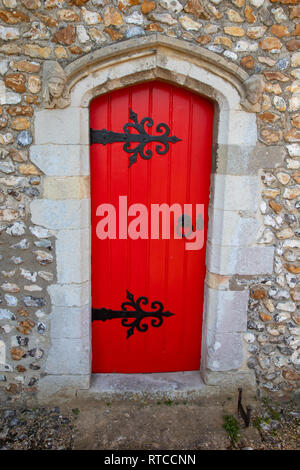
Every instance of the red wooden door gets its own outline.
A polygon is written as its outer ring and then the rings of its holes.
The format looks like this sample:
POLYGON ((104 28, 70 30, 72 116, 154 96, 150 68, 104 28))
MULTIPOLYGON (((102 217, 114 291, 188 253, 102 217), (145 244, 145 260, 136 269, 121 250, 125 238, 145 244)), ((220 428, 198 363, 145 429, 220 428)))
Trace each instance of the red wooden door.
MULTIPOLYGON (((137 156, 137 161, 129 167, 129 154, 123 150, 124 142, 96 143, 91 144, 91 212, 92 234, 92 307, 102 318, 92 321, 92 368, 94 373, 107 372, 139 373, 197 370, 200 366, 201 335, 205 265, 205 243, 201 250, 186 250, 186 238, 176 239, 172 236, 174 225, 172 221, 170 239, 151 239, 149 230, 149 239, 131 239, 119 225, 119 196, 127 196, 127 205, 142 204, 149 210, 148 222, 150 226, 151 204, 204 204, 204 231, 206 240, 211 162, 213 104, 206 99, 181 88, 160 82, 151 82, 116 91, 94 99, 90 107, 90 127, 96 130, 106 129, 120 134, 124 133, 123 125, 130 122, 130 108, 136 113, 139 122, 145 117, 151 117, 155 125, 145 128, 150 135, 158 134, 156 127, 160 122, 170 126, 170 136, 177 136, 181 141, 170 143, 168 152, 164 155, 158 155, 155 141, 146 145, 144 150, 153 149, 153 156, 147 160, 137 156), (134 322, 138 304, 126 307, 134 316, 124 321, 125 314, 120 305, 126 301, 132 304, 141 296, 147 298, 138 305, 142 311, 150 312, 158 308, 158 304, 150 305, 155 301, 162 302, 163 311, 174 313, 172 316, 164 316, 161 326, 155 326, 159 321, 149 315, 140 322, 148 331, 140 331, 133 326, 133 333, 127 338, 130 323, 134 322), (106 203, 115 206, 116 235, 114 239, 99 239, 97 232, 99 221, 104 220, 108 213, 99 210, 99 206, 106 203)), ((196 222, 194 210, 192 223, 194 230, 196 222)), ((136 217, 128 216, 128 223, 136 217)), ((131 128, 130 134, 138 132, 131 128)))

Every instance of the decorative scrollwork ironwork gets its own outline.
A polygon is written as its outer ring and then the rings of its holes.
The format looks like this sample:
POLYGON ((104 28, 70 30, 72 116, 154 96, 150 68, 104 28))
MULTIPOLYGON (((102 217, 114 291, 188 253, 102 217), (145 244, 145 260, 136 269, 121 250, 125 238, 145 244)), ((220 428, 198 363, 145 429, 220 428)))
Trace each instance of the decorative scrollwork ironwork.
POLYGON ((159 301, 153 301, 150 308, 154 311, 147 311, 142 308, 142 305, 146 306, 149 302, 148 298, 143 296, 139 297, 135 302, 134 295, 127 290, 127 297, 128 301, 123 302, 121 306, 121 310, 114 310, 105 308, 97 309, 92 308, 92 321, 96 321, 98 320, 103 321, 121 318, 121 325, 127 328, 127 339, 134 334, 134 330, 145 332, 148 330, 148 324, 141 322, 146 318, 153 317, 150 323, 155 328, 160 327, 163 323, 163 319, 174 315, 174 313, 168 311, 164 311, 164 305, 159 301), (129 319, 135 319, 132 321, 129 319))
POLYGON ((129 158, 129 167, 137 161, 137 157, 139 154, 141 158, 148 160, 152 158, 153 154, 152 150, 149 149, 145 150, 145 145, 151 142, 159 142, 156 146, 156 151, 159 155, 163 155, 167 153, 169 149, 169 143, 174 143, 183 140, 175 136, 170 136, 170 129, 168 125, 164 123, 159 123, 156 128, 156 132, 161 133, 165 130, 164 134, 152 136, 146 132, 145 125, 149 128, 153 126, 153 119, 149 117, 143 118, 139 124, 137 114, 129 108, 130 114, 130 118, 134 123, 126 123, 123 127, 124 133, 120 133, 104 129, 100 130, 90 129, 90 144, 99 143, 103 145, 110 144, 117 142, 124 142, 123 149, 125 152, 131 154, 129 158), (139 143, 136 147, 130 149, 130 143, 139 143), (130 133, 130 128, 135 129, 139 133, 130 133))

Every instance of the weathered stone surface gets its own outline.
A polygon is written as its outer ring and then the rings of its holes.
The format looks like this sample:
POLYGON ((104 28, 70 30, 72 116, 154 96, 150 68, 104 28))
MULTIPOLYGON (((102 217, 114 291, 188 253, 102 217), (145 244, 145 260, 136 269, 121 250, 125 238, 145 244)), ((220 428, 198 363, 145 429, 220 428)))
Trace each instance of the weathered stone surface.
POLYGON ((221 12, 215 7, 209 3, 207 3, 206 6, 209 11, 213 16, 214 18, 219 19, 223 18, 223 13, 221 12))
POLYGON ((275 189, 268 188, 264 188, 262 192, 262 195, 267 198, 271 198, 271 199, 275 198, 281 193, 280 189, 275 188, 275 189))
POLYGON ((299 130, 300 126, 300 115, 299 113, 294 115, 293 114, 291 121, 293 126, 297 127, 299 130))
POLYGON ((24 93, 22 92, 26 91, 26 85, 25 87, 26 80, 25 76, 20 73, 12 73, 6 75, 4 81, 5 85, 9 88, 10 88, 19 93, 24 93))
POLYGON ((182 15, 181 17, 180 15, 179 21, 183 28, 187 30, 188 31, 198 31, 201 29, 202 25, 196 21, 195 21, 186 15, 182 15))
POLYGON ((82 340, 71 338, 63 339, 57 339, 53 340, 52 346, 47 359, 46 368, 47 373, 51 374, 55 373, 60 374, 88 374, 90 367, 88 340, 87 336, 82 347, 82 340), (60 364, 57 363, 56 356, 61 358, 60 364))
POLYGON ((294 111, 298 111, 296 110, 300 109, 300 95, 295 94, 297 95, 291 97, 289 101, 289 111, 293 112, 294 111))
POLYGON ((24 355, 25 357, 26 352, 21 348, 19 347, 12 347, 10 350, 10 354, 12 359, 16 361, 17 361, 21 360, 24 355))
POLYGON ((41 21, 43 23, 49 27, 57 27, 58 25, 58 23, 57 19, 50 15, 49 14, 45 15, 41 13, 37 12, 35 12, 35 16, 37 16, 41 21))
POLYGON ((3 0, 3 5, 8 8, 11 9, 16 8, 17 6, 17 0, 3 0))
POLYGON ((297 371, 291 369, 285 368, 282 372, 283 377, 287 380, 296 381, 300 380, 300 374, 296 372, 297 371))
POLYGON ((293 237, 294 233, 292 229, 288 228, 286 228, 277 232, 276 235, 278 239, 284 239, 293 237))
POLYGON ((11 24, 15 24, 30 21, 29 17, 20 11, 14 10, 12 11, 0 10, 0 19, 6 23, 11 24))
POLYGON ((19 117, 14 119, 13 119, 11 123, 12 129, 18 130, 22 130, 29 129, 30 127, 30 122, 27 118, 19 117))
POLYGON ((286 263, 285 265, 284 263, 284 266, 290 273, 295 274, 299 274, 300 272, 300 266, 294 265, 295 264, 290 264, 286 263))
POLYGON ((26 94, 24 97, 26 103, 31 104, 40 105, 41 103, 40 97, 29 94, 26 94))
POLYGON ((112 28, 106 27, 105 29, 104 27, 104 32, 108 34, 113 41, 120 40, 122 39, 124 35, 119 31, 116 30, 112 28))
MULTIPOLYGON (((180 12, 183 8, 183 7, 179 1, 177 0, 159 0, 159 4, 165 9, 170 11, 175 14, 180 12)), ((198 5, 201 6, 201 4, 198 0, 198 5)), ((191 0, 194 1, 195 3, 195 0, 191 0)))
POLYGON ((202 45, 206 45, 207 44, 211 41, 212 37, 209 35, 200 35, 197 39, 196 37, 196 41, 202 45))
POLYGON ((292 36, 300 36, 300 23, 299 23, 297 24, 296 24, 294 29, 292 33, 292 36))
POLYGON ((70 5, 81 6, 88 2, 90 0, 70 0, 70 5))
POLYGON ((70 25, 68 25, 68 26, 60 28, 53 36, 52 40, 57 43, 66 45, 70 45, 75 41, 76 37, 76 32, 74 26, 70 25))
POLYGON ((266 30, 266 27, 262 26, 252 26, 254 27, 249 27, 247 30, 247 34, 249 38, 253 39, 257 39, 261 38, 264 34, 266 30))
POLYGON ((285 75, 282 73, 278 71, 264 71, 264 75, 266 79, 271 81, 273 80, 277 80, 282 82, 286 82, 289 81, 289 78, 285 75))
POLYGON ((13 161, 21 163, 27 160, 27 154, 23 151, 17 150, 12 148, 11 150, 10 148, 9 154, 13 161))
POLYGON ((14 61, 10 62, 10 66, 11 68, 20 72, 25 72, 34 73, 39 72, 41 67, 39 63, 35 62, 30 62, 26 60, 21 60, 17 61, 14 61))
POLYGON ((29 91, 34 94, 38 93, 40 91, 41 87, 41 81, 39 77, 37 76, 30 76, 28 80, 28 91, 29 91))
POLYGON ((0 128, 2 128, 6 127, 8 122, 7 119, 3 118, 0 118, 0 128))
POLYGON ((156 8, 156 3, 153 1, 151 1, 143 0, 143 2, 141 6, 141 10, 144 15, 146 15, 152 11, 156 8))
POLYGON ((18 134, 17 139, 18 144, 22 146, 23 147, 30 145, 32 142, 33 141, 31 133, 28 131, 22 131, 18 134))
POLYGON ((16 293, 20 291, 20 289, 17 284, 5 282, 1 285, 1 289, 5 292, 14 293, 16 293))
POLYGON ((11 144, 14 140, 14 138, 12 134, 8 132, 5 134, 0 134, 0 144, 4 145, 8 145, 11 144))
POLYGON ((233 49, 237 52, 254 52, 258 49, 258 45, 257 42, 252 42, 245 40, 241 40, 237 42, 235 48, 233 49))
POLYGON ((84 44, 89 41, 90 38, 85 27, 82 25, 78 25, 76 28, 76 32, 78 40, 81 44, 84 44))
POLYGON ((256 20, 257 19, 255 13, 254 15, 253 10, 250 5, 247 5, 245 8, 244 12, 246 20, 250 23, 254 23, 256 20))
POLYGON ((144 18, 142 14, 138 12, 133 12, 131 15, 127 16, 126 21, 126 22, 130 24, 134 24, 139 26, 143 25, 144 22, 144 18))
POLYGON ((177 24, 177 22, 170 14, 166 13, 154 13, 156 12, 149 14, 149 19, 155 21, 159 22, 163 24, 168 24, 166 25, 172 26, 177 24))
POLYGON ((73 45, 74 46, 69 46, 68 50, 69 50, 71 54, 75 54, 79 55, 82 54, 83 51, 81 47, 73 45))
POLYGON ((277 83, 273 84, 269 82, 267 82, 265 86, 265 91, 270 93, 274 93, 276 95, 281 95, 282 91, 282 90, 279 84, 277 83))
POLYGON ((255 299, 260 300, 266 298, 267 295, 265 289, 261 288, 254 288, 250 290, 251 297, 253 297, 255 299))
POLYGON ((232 36, 239 37, 243 37, 245 34, 245 32, 243 28, 232 26, 225 26, 224 28, 224 32, 232 36))
POLYGON ((261 103, 261 107, 262 111, 265 111, 271 108, 271 101, 269 96, 264 94, 262 96, 261 103))
POLYGON ((23 164, 19 165, 18 169, 19 173, 26 175, 40 175, 41 173, 35 166, 29 163, 27 164, 23 164))
POLYGON ((300 184, 300 171, 298 171, 294 173, 293 172, 292 177, 296 183, 300 184))
POLYGON ((300 301, 300 288, 298 287, 296 287, 290 290, 290 291, 292 299, 297 302, 300 301))
POLYGON ((297 7, 292 7, 290 10, 290 18, 292 19, 296 18, 300 18, 300 6, 295 6, 297 7))
POLYGON ((239 368, 242 362, 243 356, 241 337, 241 333, 228 333, 227 335, 221 334, 215 334, 215 332, 210 332, 209 330, 208 335, 207 353, 208 363, 208 368, 213 371, 223 371, 235 369, 239 368), (216 343, 219 347, 215 348, 214 346, 216 343), (229 343, 231 343, 231 348, 229 347, 229 343))
POLYGON ((276 122, 279 118, 279 116, 277 114, 270 112, 267 111, 263 113, 258 115, 259 119, 261 119, 262 121, 271 122, 269 123, 276 122))
POLYGON ((286 36, 289 36, 289 30, 287 26, 278 24, 274 24, 271 29, 273 35, 274 35, 280 39, 286 36))
POLYGON ((275 3, 288 4, 297 4, 298 2, 298 0, 270 0, 271 3, 275 3))
POLYGON ((215 37, 214 44, 219 45, 225 46, 226 47, 230 49, 232 48, 232 42, 228 37, 224 36, 220 36, 216 38, 215 37))
POLYGON ((277 110, 282 112, 286 110, 286 103, 283 97, 275 96, 273 100, 274 105, 277 110))
POLYGON ((68 55, 66 50, 63 46, 59 46, 55 48, 54 51, 55 56, 59 59, 63 59, 68 57, 68 55))
POLYGON ((48 281, 52 281, 54 276, 53 275, 52 273, 45 271, 39 271, 38 273, 39 277, 40 277, 45 280, 48 281))
POLYGON ((10 43, 12 44, 5 44, 1 46, 0 47, 0 52, 1 52, 8 56, 18 54, 22 54, 23 50, 21 47, 16 44, 10 43))
POLYGON ((286 43, 286 48, 290 51, 296 51, 300 49, 300 40, 296 39, 292 39, 286 43))
POLYGON ((293 54, 291 58, 291 65, 294 67, 299 67, 300 65, 300 52, 297 52, 293 54))
POLYGON ((26 320, 18 322, 17 330, 24 335, 26 335, 30 334, 31 331, 35 324, 32 320, 28 319, 26 319, 26 320))
POLYGON ((294 160, 287 158, 289 159, 286 159, 287 168, 292 170, 299 169, 300 167, 300 162, 296 160, 294 160))
POLYGON ((51 9, 59 7, 61 7, 64 2, 64 0, 45 0, 45 8, 47 9, 51 9))
POLYGON ((39 0, 21 0, 22 5, 29 10, 35 10, 41 7, 41 1, 39 0))
POLYGON ((145 34, 144 30, 140 27, 138 26, 134 26, 130 28, 128 28, 125 32, 125 37, 129 39, 130 38, 138 36, 144 36, 145 34))
POLYGON ((290 142, 296 142, 300 141, 300 131, 294 128, 291 128, 291 129, 286 132, 285 131, 284 137, 285 141, 290 142))
POLYGON ((25 306, 30 307, 43 307, 46 303, 46 301, 42 298, 38 298, 31 296, 26 296, 22 298, 22 302, 23 302, 25 306))
POLYGON ((228 16, 229 21, 237 23, 241 23, 245 21, 244 20, 238 12, 232 9, 227 9, 226 12, 227 18, 228 16))
POLYGON ((280 50, 282 46, 282 43, 277 39, 272 37, 268 37, 259 42, 261 49, 270 51, 271 50, 275 49, 280 50))
MULTIPOLYGON (((8 40, 13 40, 17 39, 20 35, 19 29, 16 27, 6 27, 1 25, 0 28, 0 39, 7 41, 8 40)), ((14 46, 12 46, 12 53, 15 53, 14 46)), ((10 48, 6 48, 7 53, 9 49, 10 48)))
POLYGON ((84 7, 82 7, 81 10, 82 16, 84 20, 85 23, 89 25, 94 25, 99 23, 102 22, 102 18, 100 14, 99 13, 94 11, 88 10, 84 7))
POLYGON ((111 6, 107 6, 104 10, 103 19, 105 27, 106 26, 118 26, 123 24, 123 19, 121 14, 115 8, 111 6))
POLYGON ((209 20, 210 16, 206 10, 205 9, 201 0, 189 0, 185 6, 184 8, 184 12, 192 14, 195 18, 199 18, 205 20, 209 20))
MULTIPOLYGON (((120 11, 124 12, 128 12, 128 11, 132 6, 139 5, 141 4, 141 0, 122 0, 118 2, 118 7, 120 11)), ((98 0, 100 1, 96 0, 96 5, 98 5, 98 3, 102 6, 110 2, 106 1, 98 0)), ((94 3, 95 5, 95 2, 94 3)), ((155 6, 156 8, 156 5, 155 6)))
POLYGON ((283 172, 279 172, 278 174, 277 172, 277 178, 281 184, 285 185, 289 183, 290 179, 290 175, 287 173, 283 172))
POLYGON ((37 45, 31 44, 26 44, 24 47, 24 51, 25 55, 28 55, 32 57, 45 59, 49 58, 49 57, 51 53, 51 48, 47 46, 45 47, 41 47, 37 45))
POLYGON ((250 0, 251 5, 256 8, 260 8, 264 3, 264 0, 250 0))
POLYGON ((13 313, 6 309, 0 309, 0 320, 15 320, 15 315, 13 313))
POLYGON ((268 145, 272 145, 277 143, 278 142, 282 139, 282 132, 279 130, 277 130, 270 128, 265 127, 267 128, 262 128, 260 132, 260 139, 265 143, 268 145))
MULTIPOLYGON (((5 162, 0 162, 0 170, 5 173, 7 174, 12 173, 15 171, 15 167, 11 161, 7 161, 5 162)), ((3 209, 6 210, 8 209, 3 209)))
POLYGON ((259 312, 259 316, 262 321, 265 322, 271 321, 273 317, 269 313, 263 312, 259 312))
POLYGON ((58 16, 61 21, 72 22, 76 22, 80 20, 80 19, 79 15, 72 10, 66 9, 62 9, 57 12, 57 14, 58 16))

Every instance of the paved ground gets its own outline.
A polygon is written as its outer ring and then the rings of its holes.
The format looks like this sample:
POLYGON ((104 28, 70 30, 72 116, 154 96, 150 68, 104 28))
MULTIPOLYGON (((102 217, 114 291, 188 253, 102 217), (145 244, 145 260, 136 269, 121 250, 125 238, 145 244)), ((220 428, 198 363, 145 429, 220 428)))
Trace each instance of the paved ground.
POLYGON ((253 413, 251 426, 247 429, 236 413, 237 397, 226 397, 222 400, 196 401, 163 401, 159 402, 131 401, 109 402, 101 401, 77 402, 59 407, 29 409, 22 408, 15 410, 0 409, 0 449, 67 449, 146 450, 184 450, 247 449, 300 449, 300 405, 296 403, 277 403, 270 400, 258 401, 252 399, 253 413))
POLYGON ((83 406, 78 408, 75 428, 80 431, 75 433, 74 448, 78 449, 141 450, 206 450, 247 449, 300 449, 300 406, 296 403, 275 403, 271 400, 265 400, 261 402, 248 398, 247 403, 253 407, 251 426, 246 428, 243 421, 237 414, 237 396, 203 402, 199 400, 188 401, 134 402, 96 402, 90 407, 83 406))
POLYGON ((148 404, 121 402, 108 404, 100 402, 91 409, 81 409, 76 423, 81 432, 76 436, 75 448, 82 449, 141 449, 145 450, 156 449, 203 449, 211 448, 226 449, 230 443, 226 432, 222 426, 222 407, 207 407, 197 403, 173 402, 160 402, 148 404))

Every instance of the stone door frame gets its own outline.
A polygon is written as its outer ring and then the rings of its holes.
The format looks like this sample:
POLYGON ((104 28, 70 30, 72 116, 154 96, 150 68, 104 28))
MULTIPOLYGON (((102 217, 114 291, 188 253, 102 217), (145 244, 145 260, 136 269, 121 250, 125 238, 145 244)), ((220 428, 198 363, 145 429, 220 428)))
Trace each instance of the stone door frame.
POLYGON ((91 357, 90 232, 89 143, 89 103, 95 97, 113 90, 150 80, 161 79, 201 94, 215 102, 213 154, 206 267, 207 267, 202 336, 201 378, 208 384, 253 382, 253 374, 245 365, 246 354, 243 342, 243 333, 246 329, 248 300, 248 291, 232 286, 233 276, 253 276, 271 273, 273 268, 274 247, 257 244, 255 236, 259 226, 258 206, 260 199, 260 177, 250 169, 257 144, 256 114, 243 110, 240 103, 245 96, 244 82, 249 76, 235 64, 199 46, 192 45, 187 42, 155 34, 153 36, 129 40, 102 48, 76 60, 65 68, 71 100, 70 106, 64 109, 44 109, 36 112, 34 128, 34 143, 30 151, 31 160, 44 172, 42 198, 31 202, 32 222, 51 230, 56 236, 57 282, 48 288, 52 304, 49 353, 46 363, 46 375, 40 380, 40 395, 56 394, 61 391, 71 393, 90 387, 91 371, 91 357))

